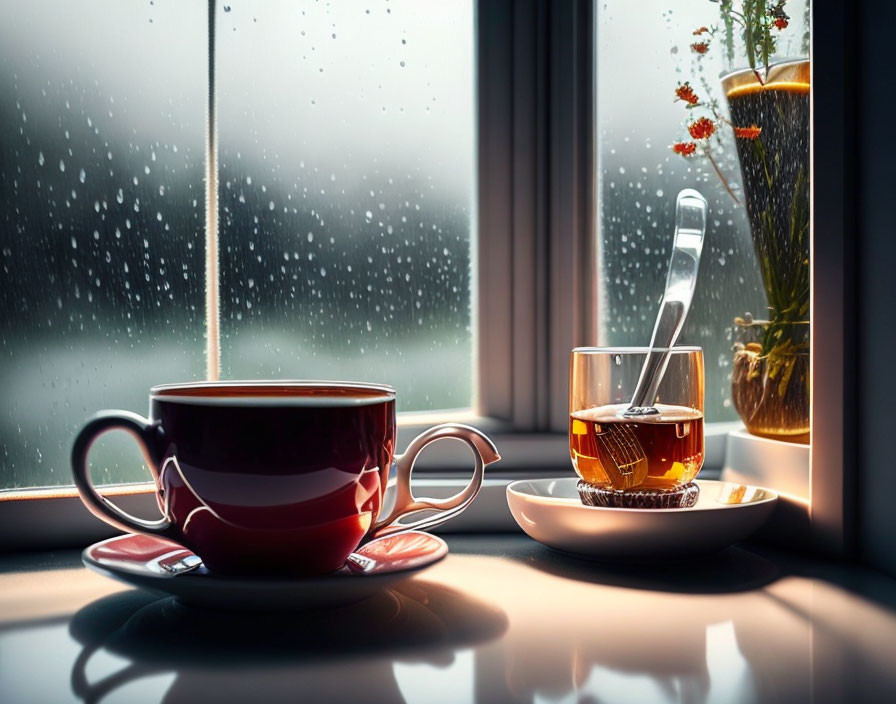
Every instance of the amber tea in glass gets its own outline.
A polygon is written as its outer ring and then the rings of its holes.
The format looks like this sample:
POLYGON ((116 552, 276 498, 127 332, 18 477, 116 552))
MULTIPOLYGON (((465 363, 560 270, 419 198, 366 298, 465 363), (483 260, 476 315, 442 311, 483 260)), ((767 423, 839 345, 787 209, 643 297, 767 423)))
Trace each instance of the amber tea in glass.
MULTIPOLYGON (((668 367, 653 403, 656 413, 631 417, 625 416, 647 352, 646 348, 578 348, 572 352, 570 380, 569 448, 573 467, 581 479, 580 492, 585 503, 593 503, 589 497, 596 492, 603 497, 600 505, 629 505, 619 493, 638 494, 639 506, 674 507, 684 487, 689 486, 701 468, 704 459, 703 370, 702 350, 694 347, 675 347, 671 353, 668 367)), ((691 502, 696 500, 696 488, 689 495, 691 502)))

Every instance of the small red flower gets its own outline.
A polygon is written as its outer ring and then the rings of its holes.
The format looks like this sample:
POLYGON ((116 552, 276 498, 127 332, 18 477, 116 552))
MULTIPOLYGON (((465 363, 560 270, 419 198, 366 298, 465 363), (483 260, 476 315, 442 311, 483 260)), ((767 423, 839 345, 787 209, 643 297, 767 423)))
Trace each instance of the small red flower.
POLYGON ((683 83, 679 85, 675 92, 677 99, 685 102, 692 106, 699 104, 699 99, 688 82, 683 83))
POLYGON ((695 36, 698 36, 709 32, 709 28, 705 26, 702 26, 695 30, 691 33, 695 36))
POLYGON ((757 139, 761 134, 762 128, 754 124, 748 127, 734 127, 734 132, 736 137, 739 138, 753 140, 757 139))
POLYGON ((688 126, 688 130, 692 138, 697 139, 707 139, 715 132, 715 124, 710 118, 702 117, 697 120, 688 126))
POLYGON ((696 142, 681 142, 673 144, 672 148, 675 153, 684 156, 689 156, 694 154, 697 148, 696 142))
POLYGON ((690 45, 691 50, 695 53, 700 54, 704 54, 708 51, 709 47, 708 42, 698 42, 690 45))
POLYGON ((782 30, 788 27, 789 23, 787 18, 783 17, 775 17, 773 24, 778 30, 782 30))

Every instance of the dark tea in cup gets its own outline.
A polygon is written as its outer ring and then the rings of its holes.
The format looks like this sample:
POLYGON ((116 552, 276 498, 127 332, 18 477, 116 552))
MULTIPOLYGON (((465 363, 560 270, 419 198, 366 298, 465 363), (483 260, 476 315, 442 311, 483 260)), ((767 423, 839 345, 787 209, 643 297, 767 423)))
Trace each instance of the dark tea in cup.
POLYGON ((475 429, 457 424, 436 425, 413 441, 404 455, 395 457, 396 425, 394 389, 383 385, 334 382, 206 382, 153 387, 150 393, 150 419, 122 411, 102 412, 87 424, 76 439, 72 458, 75 481, 84 504, 98 517, 123 530, 151 534, 177 541, 200 556, 208 570, 236 574, 322 574, 338 569, 361 543, 392 532, 432 526, 463 509, 474 499, 482 481, 483 466, 500 459, 492 443, 475 429), (98 493, 90 481, 87 460, 90 445, 103 432, 114 429, 126 429, 138 438, 154 479, 162 519, 150 522, 128 515, 98 493), (463 440, 474 450, 475 466, 472 482, 458 495, 445 500, 417 499, 410 492, 410 476, 416 456, 425 445, 444 436, 463 440), (381 516, 386 483, 394 460, 397 472, 396 504, 388 516, 381 516), (444 512, 415 522, 398 524, 397 518, 427 508, 444 512))

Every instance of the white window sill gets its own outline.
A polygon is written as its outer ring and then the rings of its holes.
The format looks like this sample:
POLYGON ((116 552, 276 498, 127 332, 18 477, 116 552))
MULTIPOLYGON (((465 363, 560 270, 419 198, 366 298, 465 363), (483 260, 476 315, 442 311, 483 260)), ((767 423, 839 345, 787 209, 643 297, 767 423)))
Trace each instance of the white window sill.
MULTIPOLYGON (((551 476, 569 476, 571 472, 566 434, 526 434, 501 432, 502 424, 492 419, 468 416, 462 420, 482 429, 492 438, 502 456, 502 461, 490 467, 479 496, 465 512, 439 528, 440 532, 453 533, 518 531, 506 503, 505 493, 507 484, 518 479, 551 476)), ((82 546, 115 534, 116 530, 90 515, 71 486, 51 489, 0 493, 0 551, 82 546)), ((467 483, 471 464, 469 452, 461 442, 432 444, 419 458, 413 488, 416 495, 443 498, 459 492, 467 483)), ((117 503, 126 511, 149 518, 157 515, 152 483, 109 487, 117 503)), ((701 477, 717 478, 724 460, 726 434, 735 424, 708 424, 706 431, 706 459, 701 477)), ((414 435, 434 423, 402 424, 399 430, 399 448, 403 449, 414 435)))

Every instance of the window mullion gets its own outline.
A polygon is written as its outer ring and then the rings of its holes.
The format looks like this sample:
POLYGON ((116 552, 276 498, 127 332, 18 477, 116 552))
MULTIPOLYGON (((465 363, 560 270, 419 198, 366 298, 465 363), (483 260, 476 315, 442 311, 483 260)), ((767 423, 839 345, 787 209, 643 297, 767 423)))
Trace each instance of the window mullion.
POLYGON ((517 430, 566 432, 568 350, 596 339, 593 216, 593 12, 591 2, 539 2, 480 3, 478 10, 479 74, 479 212, 480 300, 479 304, 480 414, 509 420, 517 430))
POLYGON ((594 19, 592 1, 551 3, 549 117, 549 201, 550 319, 549 383, 550 389, 550 414, 548 427, 555 432, 565 432, 568 424, 568 362, 570 350, 577 346, 596 343, 596 243, 594 221, 594 74, 593 45, 594 19))

